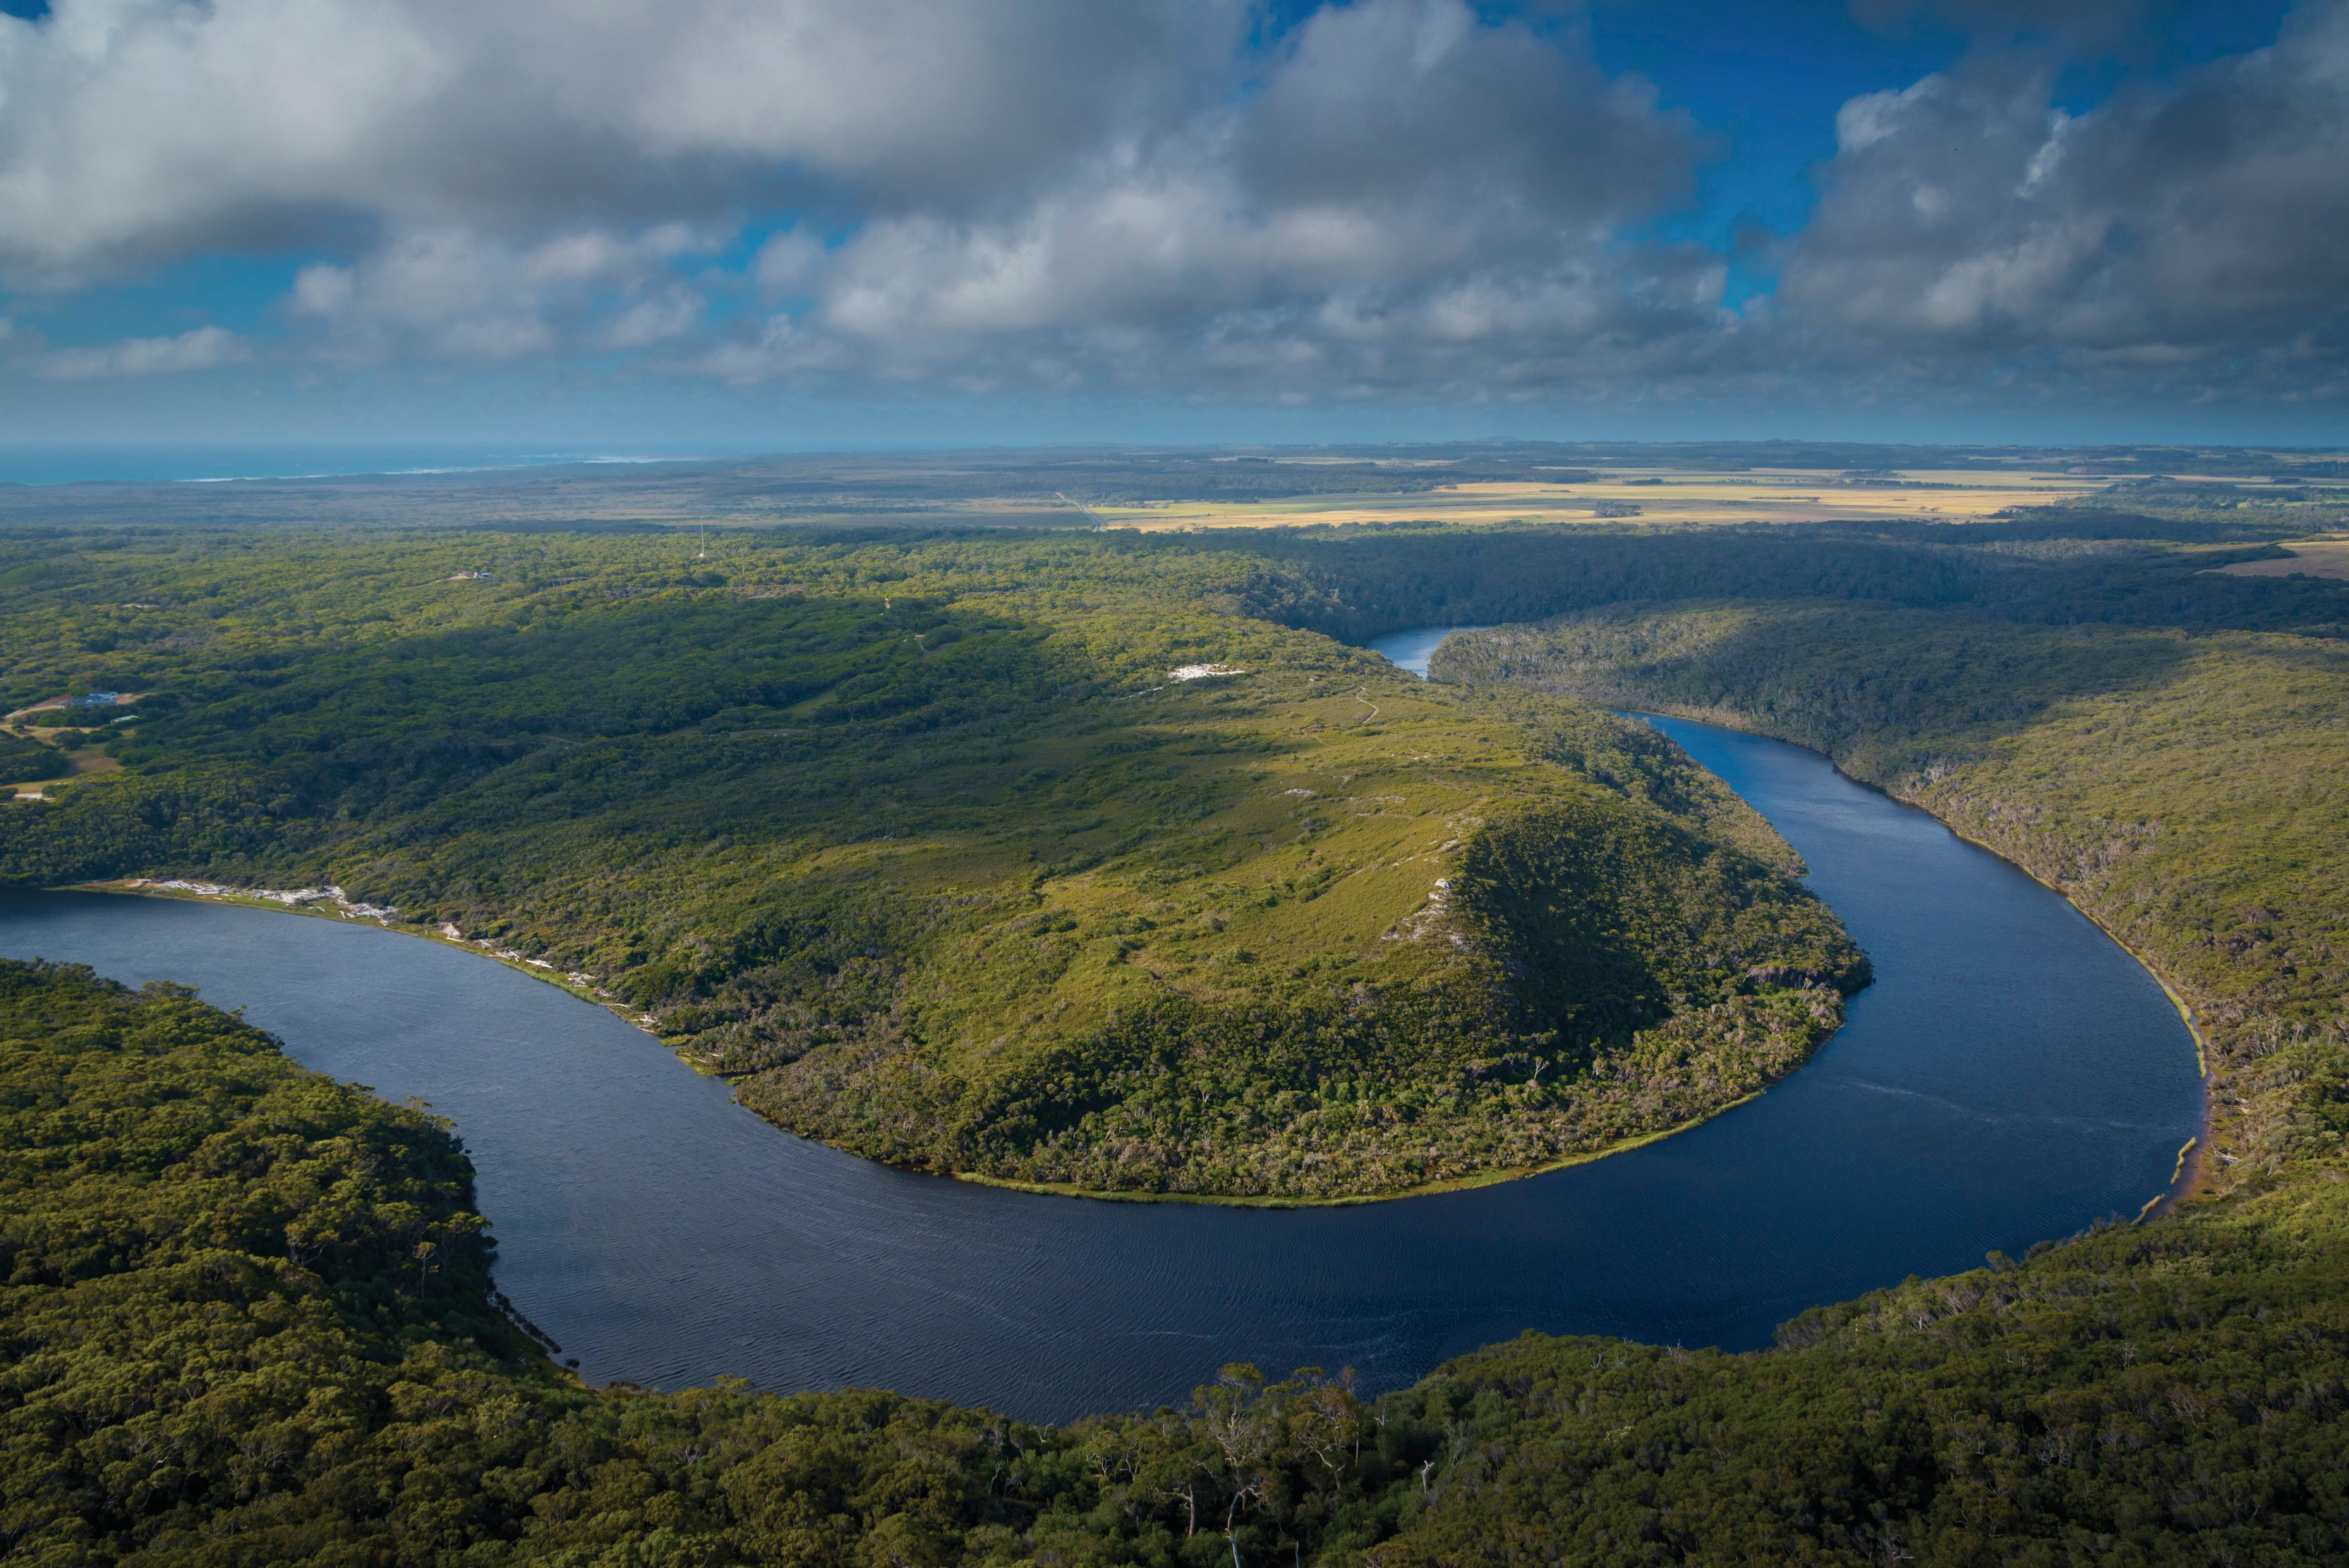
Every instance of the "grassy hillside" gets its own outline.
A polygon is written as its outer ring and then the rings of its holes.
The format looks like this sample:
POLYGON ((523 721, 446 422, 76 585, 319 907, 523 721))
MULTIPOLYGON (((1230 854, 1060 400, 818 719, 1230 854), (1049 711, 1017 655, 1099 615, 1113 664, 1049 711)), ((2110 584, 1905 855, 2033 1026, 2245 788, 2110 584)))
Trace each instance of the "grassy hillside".
POLYGON ((429 929, 446 925, 656 1015, 662 1033, 783 1126, 891 1162, 999 1179, 1114 1191, 1290 1199, 1368 1195, 1521 1171, 1671 1128, 1752 1094, 1803 1061, 1867 972, 1834 919, 1785 875, 1793 857, 1764 823, 1667 743, 1581 704, 1434 690, 1316 633, 1216 611, 1207 589, 1256 570, 1246 559, 1061 538, 726 542, 722 574, 647 538, 237 537, 193 542, 129 538, 26 554, 0 614, 22 702, 99 685, 150 693, 108 746, 121 769, 0 812, 0 875, 34 882, 186 875, 251 887, 332 883, 429 929))

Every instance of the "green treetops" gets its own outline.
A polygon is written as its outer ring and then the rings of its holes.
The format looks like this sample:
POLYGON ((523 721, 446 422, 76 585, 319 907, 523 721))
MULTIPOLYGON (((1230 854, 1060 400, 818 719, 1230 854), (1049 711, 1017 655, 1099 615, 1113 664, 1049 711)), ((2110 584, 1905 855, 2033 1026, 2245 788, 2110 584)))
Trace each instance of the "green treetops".
POLYGON ((126 601, 181 607, 125 620, 151 641, 103 655, 126 689, 155 691, 114 773, 0 815, 0 872, 42 883, 139 875, 280 887, 326 884, 545 965, 654 1018, 664 1036, 780 1124, 878 1159, 996 1180, 1097 1191, 1280 1200, 1349 1199, 1516 1174, 1669 1130, 1753 1093, 1799 1064, 1833 1028, 1866 966, 1827 911, 1784 874, 1793 857, 1764 823, 1670 745, 1571 701, 1476 697, 1426 685, 1319 634, 1219 612, 1205 601, 1247 563, 1065 536, 816 545, 797 538, 732 545, 720 587, 638 537, 507 539, 490 582, 449 580, 489 538, 243 538, 158 557, 141 543, 48 557, 40 587, 0 602, 0 620, 63 680, 88 675, 79 621, 126 601), (56 583, 74 571, 108 582, 105 607, 56 583))

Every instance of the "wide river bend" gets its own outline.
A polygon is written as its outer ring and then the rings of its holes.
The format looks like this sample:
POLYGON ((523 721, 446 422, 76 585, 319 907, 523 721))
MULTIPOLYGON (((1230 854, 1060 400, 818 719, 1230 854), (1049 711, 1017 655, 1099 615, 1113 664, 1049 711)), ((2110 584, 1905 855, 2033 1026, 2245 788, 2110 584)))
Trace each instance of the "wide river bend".
MULTIPOLYGON (((2168 1186, 2178 1148, 2199 1126, 2201 1096, 2191 1038, 2151 976, 2061 898, 1921 814, 1843 779, 1813 753, 1688 722, 1652 720, 1769 818, 1808 861, 1814 886, 1873 956, 1878 980, 1812 1064, 1755 1101, 1663 1142, 1573 1169, 1472 1191, 1350 1208, 1275 1210, 1044 1198, 894 1171, 781 1133, 616 1016, 482 957, 365 925, 185 901, 78 893, 0 893, 0 955, 79 961, 129 982, 174 978, 278 1035, 301 1062, 451 1117, 479 1169, 479 1201, 500 1240, 499 1283, 591 1378, 676 1388, 737 1373, 771 1388, 879 1385, 1043 1419, 1179 1401, 1225 1361, 1358 1367, 1371 1386, 1398 1386, 1457 1353, 1533 1328, 1744 1348, 1796 1311, 1919 1274, 1952 1272, 2140 1207, 2168 1186)), ((1433 630, 1379 645, 1423 673, 1433 630)))

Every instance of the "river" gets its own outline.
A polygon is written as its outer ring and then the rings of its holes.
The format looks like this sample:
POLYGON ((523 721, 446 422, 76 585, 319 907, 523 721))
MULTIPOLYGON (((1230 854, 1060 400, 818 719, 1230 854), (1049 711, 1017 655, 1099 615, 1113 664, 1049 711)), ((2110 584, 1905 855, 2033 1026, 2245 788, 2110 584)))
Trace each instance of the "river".
POLYGON ((1694 722, 1651 720, 1764 814, 1809 861, 1811 882, 1873 956, 1878 980, 1809 1065, 1758 1099, 1673 1138, 1587 1166, 1486 1189, 1353 1208, 1282 1210, 1113 1203, 1028 1195, 895 1171, 785 1135, 613 1014, 480 956, 363 924, 200 903, 86 893, 0 893, 0 955, 81 961, 127 981, 175 978, 281 1037, 301 1062, 451 1117, 478 1167, 480 1204, 500 1239, 499 1283, 591 1378, 678 1387, 736 1373, 774 1389, 875 1384, 1043 1419, 1178 1401, 1225 1361, 1358 1367, 1370 1386, 1399 1386, 1454 1354, 1533 1328, 1739 1348, 1763 1345, 1785 1316, 1915 1274, 1951 1272, 2138 1208, 2164 1189, 2202 1109, 2191 1038, 2151 977, 2061 898, 1925 815, 1842 778, 1813 753, 1694 722))

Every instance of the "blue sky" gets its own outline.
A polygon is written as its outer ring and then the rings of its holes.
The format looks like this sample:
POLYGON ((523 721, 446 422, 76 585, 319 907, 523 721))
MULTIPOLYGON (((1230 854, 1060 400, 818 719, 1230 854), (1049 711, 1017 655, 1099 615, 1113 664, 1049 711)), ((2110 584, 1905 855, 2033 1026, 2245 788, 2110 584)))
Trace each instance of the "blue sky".
POLYGON ((539 0, 61 0, 52 10, 7 0, 0 25, 0 415, 16 442, 370 441, 663 450, 1050 441, 1795 436, 1920 439, 2343 441, 2349 385, 2349 15, 2341 5, 1611 0, 1519 8, 1444 0, 1257 5, 1241 0, 804 0, 752 8, 708 0, 585 13, 539 0))

